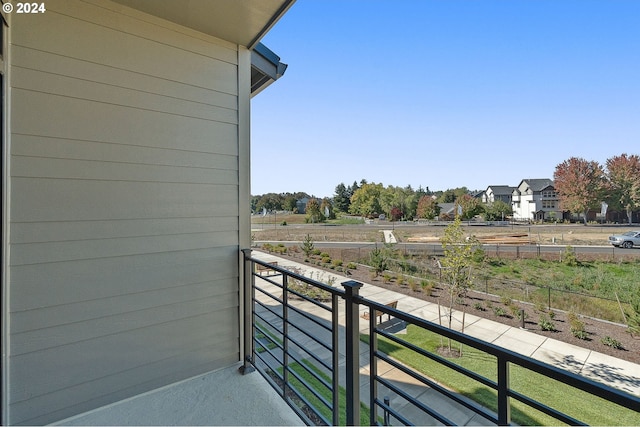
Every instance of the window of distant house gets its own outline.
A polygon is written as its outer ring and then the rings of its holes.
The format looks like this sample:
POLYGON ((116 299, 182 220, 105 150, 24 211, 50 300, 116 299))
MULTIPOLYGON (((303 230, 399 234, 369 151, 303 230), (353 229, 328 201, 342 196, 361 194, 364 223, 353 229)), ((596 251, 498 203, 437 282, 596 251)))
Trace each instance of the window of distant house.
POLYGON ((555 209, 556 207, 556 202, 552 200, 543 200, 542 203, 542 208, 545 209, 555 209))
POLYGON ((542 192, 542 197, 545 198, 556 198, 557 196, 556 192, 552 190, 546 190, 542 192))

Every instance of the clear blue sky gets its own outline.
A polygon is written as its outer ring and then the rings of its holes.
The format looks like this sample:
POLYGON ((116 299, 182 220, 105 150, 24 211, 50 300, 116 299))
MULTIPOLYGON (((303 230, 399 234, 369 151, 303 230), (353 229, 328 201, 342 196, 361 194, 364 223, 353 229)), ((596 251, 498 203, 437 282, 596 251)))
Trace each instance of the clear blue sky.
POLYGON ((252 194, 304 191, 319 197, 333 195, 336 184, 362 180, 396 186, 428 187, 434 191, 457 187, 482 190, 489 185, 516 185, 524 178, 552 178, 555 166, 573 155, 604 163, 607 158, 624 153, 640 155, 640 0, 500 0, 298 0, 262 41, 289 65, 284 77, 252 99, 252 194))

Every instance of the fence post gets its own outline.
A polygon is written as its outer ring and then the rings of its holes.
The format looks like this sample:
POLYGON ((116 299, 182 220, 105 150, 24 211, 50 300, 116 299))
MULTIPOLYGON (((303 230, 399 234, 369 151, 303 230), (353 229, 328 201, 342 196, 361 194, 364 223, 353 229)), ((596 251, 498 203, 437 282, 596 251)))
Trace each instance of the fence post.
POLYGON ((346 424, 351 426, 360 425, 359 366, 359 334, 358 303, 353 301, 359 296, 359 289, 364 285, 353 280, 342 282, 342 285, 345 289, 345 300, 346 306, 345 311, 346 317, 345 321, 346 343, 345 355, 346 361, 346 424))

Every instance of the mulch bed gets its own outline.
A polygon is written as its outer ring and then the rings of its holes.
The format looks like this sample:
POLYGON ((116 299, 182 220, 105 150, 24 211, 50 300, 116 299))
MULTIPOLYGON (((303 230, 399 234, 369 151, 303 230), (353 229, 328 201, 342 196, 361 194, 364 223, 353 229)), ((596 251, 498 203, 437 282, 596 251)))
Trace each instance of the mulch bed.
MULTIPOLYGON (((584 322, 587 339, 579 339, 572 334, 566 312, 554 310, 554 317, 552 321, 555 326, 556 331, 547 331, 542 329, 538 323, 542 313, 530 304, 516 302, 518 307, 525 310, 525 329, 531 332, 601 353, 613 356, 633 363, 640 364, 640 336, 633 336, 627 332, 626 326, 581 316, 580 320, 584 322), (601 343, 604 337, 609 337, 622 345, 622 350, 601 343)), ((504 324, 517 327, 521 326, 521 320, 512 315, 511 311, 502 303, 499 297, 479 292, 470 291, 464 299, 465 309, 468 313, 504 324), (503 306, 506 312, 506 316, 498 316, 491 307, 503 306), (473 308, 477 306, 483 306, 484 310, 473 308)), ((412 290, 406 285, 398 285, 394 283, 384 283, 381 277, 372 278, 369 269, 359 265, 358 268, 350 271, 349 279, 367 283, 417 298, 436 303, 440 300, 443 305, 449 305, 442 300, 447 298, 446 292, 436 287, 429 296, 421 290, 412 290)), ((303 254, 283 255, 278 255, 288 257, 297 262, 303 263, 303 254)), ((463 310, 462 305, 458 304, 454 309, 463 310)), ((330 272, 342 274, 329 269, 324 269, 330 272)), ((314 268, 321 268, 315 264, 314 268)))

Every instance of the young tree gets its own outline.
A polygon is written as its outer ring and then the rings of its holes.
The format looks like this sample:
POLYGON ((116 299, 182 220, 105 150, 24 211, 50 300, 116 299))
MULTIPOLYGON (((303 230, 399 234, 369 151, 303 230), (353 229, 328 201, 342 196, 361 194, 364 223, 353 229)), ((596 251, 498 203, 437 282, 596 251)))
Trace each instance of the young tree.
POLYGON ((488 221, 493 221, 504 220, 504 218, 509 216, 513 214, 512 206, 501 200, 497 200, 492 203, 485 206, 484 212, 485 220, 488 221))
POLYGON ((606 186, 606 180, 603 168, 597 161, 588 161, 582 158, 573 157, 556 166, 554 174, 554 187, 558 194, 561 208, 576 213, 582 213, 585 225, 587 222, 587 214, 590 209, 596 209, 600 204, 603 199, 606 186))
POLYGON ((464 296, 471 287, 473 283, 471 270, 474 257, 478 250, 482 250, 478 240, 472 237, 466 237, 462 227, 460 217, 456 217, 454 221, 444 229, 444 235, 441 239, 444 255, 441 262, 442 274, 442 278, 447 288, 449 299, 449 327, 451 329, 453 306, 458 296, 464 296))
POLYGON ((308 233, 302 242, 302 244, 300 247, 305 254, 306 257, 309 258, 314 249, 314 245, 312 237, 308 233))
POLYGON ((606 201, 615 209, 626 210, 629 225, 632 223, 632 212, 640 207, 640 156, 636 155, 631 155, 624 154, 607 159, 606 163, 609 188, 609 196, 606 201))
POLYGON ((312 198, 307 202, 306 211, 306 218, 307 222, 315 223, 318 222, 324 222, 325 218, 320 208, 320 204, 316 198, 312 198))
POLYGON ((390 220, 393 221, 397 221, 401 220, 403 216, 403 212, 400 208, 396 207, 393 207, 390 212, 390 220))
POLYGON ((462 207, 462 219, 465 220, 471 219, 476 216, 484 212, 484 208, 480 200, 468 194, 463 194, 459 196, 455 199, 456 206, 456 210, 458 206, 462 207))
POLYGON ((435 199, 428 195, 424 195, 419 200, 416 213, 418 218, 433 220, 440 214, 440 207, 435 199))

